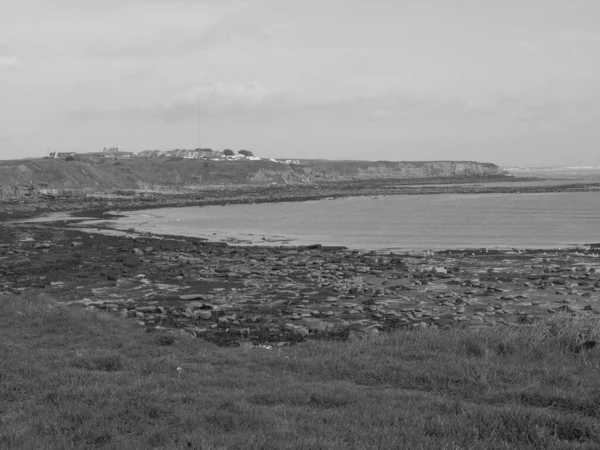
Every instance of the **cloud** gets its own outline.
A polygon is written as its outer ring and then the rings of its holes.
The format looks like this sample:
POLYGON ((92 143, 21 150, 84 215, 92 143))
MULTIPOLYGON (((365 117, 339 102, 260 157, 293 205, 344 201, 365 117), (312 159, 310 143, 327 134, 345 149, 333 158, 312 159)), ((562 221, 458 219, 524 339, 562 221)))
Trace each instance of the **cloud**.
POLYGON ((194 85, 170 103, 112 109, 93 109, 73 110, 68 113, 70 117, 82 120, 97 120, 116 119, 139 120, 158 120, 170 123, 195 117, 199 113, 204 117, 267 115, 277 113, 290 108, 293 103, 291 91, 269 88, 259 83, 253 82, 244 83, 202 82, 194 85))
POLYGON ((572 29, 559 32, 554 36, 552 40, 559 42, 563 42, 569 44, 600 44, 600 33, 593 31, 594 32, 576 29, 572 29))
POLYGON ((537 52, 546 49, 561 49, 579 47, 594 47, 600 44, 600 33, 594 31, 590 31, 574 29, 567 29, 563 30, 543 33, 538 33, 535 37, 535 42, 527 40, 522 41, 517 44, 520 50, 531 52, 537 52))
POLYGON ((564 105, 556 101, 552 101, 535 104, 529 106, 523 110, 522 114, 517 117, 517 120, 527 122, 547 121, 559 118, 565 113, 565 109, 564 105))
POLYGON ((105 27, 99 21, 87 30, 83 30, 85 37, 78 47, 80 53, 86 57, 113 59, 115 58, 150 59, 197 52, 217 47, 236 45, 244 47, 256 42, 261 42, 271 37, 270 33, 256 21, 249 19, 245 13, 245 4, 233 1, 220 3, 211 0, 197 3, 186 0, 180 3, 189 3, 188 7, 175 8, 176 2, 155 1, 149 5, 144 5, 144 11, 140 18, 139 8, 128 8, 119 16, 111 17, 105 27), (143 21, 144 26, 131 26, 132 21, 139 22, 143 21), (121 29, 120 33, 112 33, 106 29, 121 29))
MULTIPOLYGON (((247 16, 248 2, 244 0, 108 0, 100 2, 65 0, 46 2, 39 0, 18 0, 13 0, 16 6, 5 12, 0 5, 0 42, 9 40, 33 61, 41 57, 51 59, 58 56, 62 59, 79 58, 120 59, 150 59, 185 54, 234 43, 246 44, 268 36, 256 19, 247 16)), ((0 56, 6 55, 1 49, 0 56)))
POLYGON ((528 41, 518 42, 518 47, 523 50, 528 51, 535 52, 540 50, 540 47, 536 44, 528 41))
POLYGON ((242 105, 251 106, 255 106, 268 101, 270 96, 274 95, 275 92, 258 83, 233 83, 227 84, 218 82, 216 83, 205 83, 196 85, 189 90, 188 98, 192 100, 197 99, 203 103, 208 103, 216 107, 228 108, 242 105))
POLYGON ((446 122, 494 120, 514 113, 523 104, 516 99, 500 97, 501 98, 483 99, 476 98, 470 99, 438 99, 431 97, 418 97, 403 93, 395 93, 379 97, 375 97, 368 99, 364 98, 356 102, 355 107, 366 110, 366 121, 379 121, 400 120, 409 121, 421 119, 436 123, 446 122))
POLYGON ((597 123, 600 118, 600 101, 591 99, 579 100, 561 101, 555 100, 529 104, 517 112, 514 117, 516 121, 533 125, 559 129, 576 124, 597 123))
POLYGON ((376 122, 381 121, 389 120, 392 116, 389 110, 383 109, 376 109, 378 110, 373 110, 368 113, 367 118, 368 121, 376 122))
POLYGON ((0 56, 0 69, 10 69, 15 68, 20 65, 20 62, 18 58, 13 56, 0 56))
POLYGON ((182 29, 174 33, 166 32, 124 40, 110 38, 103 41, 92 43, 84 48, 85 57, 106 58, 110 59, 117 58, 150 59, 154 58, 202 51, 216 47, 237 44, 245 45, 267 39, 269 34, 260 28, 249 23, 239 27, 230 26, 225 23, 221 23, 204 29, 182 29))
POLYGON ((254 82, 225 83, 226 82, 198 82, 169 102, 150 105, 108 109, 76 109, 69 112, 69 117, 79 120, 126 120, 175 122, 194 119, 198 113, 203 117, 237 118, 242 117, 249 120, 264 118, 277 118, 285 116, 314 115, 333 117, 346 120, 353 119, 371 122, 395 120, 411 121, 421 119, 442 122, 452 122, 460 120, 486 120, 508 114, 520 104, 515 99, 473 100, 443 100, 413 95, 404 91, 376 92, 361 94, 355 90, 321 93, 304 91, 283 87, 272 87, 254 82))

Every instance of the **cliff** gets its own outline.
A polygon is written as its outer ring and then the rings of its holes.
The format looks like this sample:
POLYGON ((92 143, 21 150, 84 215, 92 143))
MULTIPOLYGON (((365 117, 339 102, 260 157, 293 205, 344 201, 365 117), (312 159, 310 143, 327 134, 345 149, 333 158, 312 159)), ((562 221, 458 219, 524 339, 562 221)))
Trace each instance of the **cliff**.
POLYGON ((44 159, 0 162, 0 185, 5 195, 17 187, 32 187, 39 190, 54 190, 83 189, 91 190, 140 189, 150 190, 181 189, 191 189, 214 186, 284 184, 313 184, 323 182, 380 179, 397 179, 439 177, 459 177, 497 175, 504 173, 499 167, 493 164, 461 161, 403 162, 334 161, 308 160, 295 164, 287 164, 265 160, 257 161, 213 161, 155 158, 135 158, 117 161, 110 159, 89 159, 74 161, 44 159))

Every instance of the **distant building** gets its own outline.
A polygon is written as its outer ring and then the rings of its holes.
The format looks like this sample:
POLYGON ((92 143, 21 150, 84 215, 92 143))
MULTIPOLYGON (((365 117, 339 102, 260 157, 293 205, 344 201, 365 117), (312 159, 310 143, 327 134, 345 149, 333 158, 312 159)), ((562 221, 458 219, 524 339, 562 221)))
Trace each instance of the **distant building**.
POLYGON ((65 158, 71 156, 76 156, 77 154, 77 152, 57 152, 55 158, 65 158))
MULTIPOLYGON (((132 152, 128 152, 120 151, 118 147, 111 147, 109 148, 105 147, 102 152, 99 156, 103 156, 107 158, 126 159, 134 157, 136 155, 132 152)), ((89 155, 94 156, 98 155, 97 152, 89 155)))
POLYGON ((138 153, 137 157, 149 157, 154 158, 158 157, 167 158, 202 159, 210 159, 214 157, 216 153, 211 149, 207 149, 198 148, 194 149, 185 149, 163 150, 145 150, 138 153))
POLYGON ((118 159, 128 159, 136 156, 135 155, 133 152, 116 152, 118 153, 113 153, 113 156, 118 159))
POLYGON ((140 152, 139 152, 137 156, 139 157, 152 158, 161 157, 164 152, 160 150, 144 150, 140 152))

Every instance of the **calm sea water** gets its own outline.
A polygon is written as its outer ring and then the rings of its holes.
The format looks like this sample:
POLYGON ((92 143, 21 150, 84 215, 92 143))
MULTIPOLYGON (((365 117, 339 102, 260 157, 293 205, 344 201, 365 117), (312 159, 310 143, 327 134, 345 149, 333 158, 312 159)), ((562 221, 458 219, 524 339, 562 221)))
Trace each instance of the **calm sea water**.
POLYGON ((464 195, 431 195, 363 197, 302 202, 179 208, 138 211, 114 222, 115 227, 121 229, 134 228, 139 231, 205 237, 242 243, 301 244, 320 243, 328 245, 341 245, 359 249, 439 249, 462 248, 541 248, 562 247, 600 242, 600 193, 584 193, 502 194, 464 195))

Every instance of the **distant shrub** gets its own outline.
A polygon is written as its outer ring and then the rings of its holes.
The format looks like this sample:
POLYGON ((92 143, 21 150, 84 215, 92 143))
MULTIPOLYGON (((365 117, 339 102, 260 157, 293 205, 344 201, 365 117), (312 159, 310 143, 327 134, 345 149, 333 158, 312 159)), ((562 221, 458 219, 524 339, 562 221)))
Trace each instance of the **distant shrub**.
POLYGON ((249 157, 254 156, 252 151, 247 150, 240 150, 239 149, 238 154, 244 155, 242 156, 249 157))
POLYGON ((77 161, 77 159, 73 156, 67 156, 65 159, 65 161, 77 161))
POLYGON ((224 151, 223 149, 223 154, 227 156, 232 156, 236 153, 232 150, 230 149, 225 149, 224 151))

